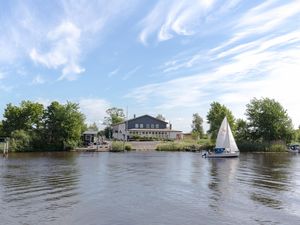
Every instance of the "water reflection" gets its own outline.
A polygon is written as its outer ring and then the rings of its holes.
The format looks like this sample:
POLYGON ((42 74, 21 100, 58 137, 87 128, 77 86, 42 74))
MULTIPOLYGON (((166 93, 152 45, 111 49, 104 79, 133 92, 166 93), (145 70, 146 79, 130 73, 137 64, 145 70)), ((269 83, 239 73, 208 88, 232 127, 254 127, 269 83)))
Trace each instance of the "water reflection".
POLYGON ((173 225, 216 224, 235 224, 240 223, 244 225, 261 224, 300 224, 300 157, 287 154, 242 154, 238 159, 203 159, 198 153, 132 152, 123 154, 97 153, 40 153, 34 153, 10 155, 7 159, 0 159, 0 224, 9 224, 82 225, 102 225, 119 224, 142 225, 156 224, 173 225))
POLYGON ((250 176, 253 188, 251 191, 250 198, 254 201, 269 207, 276 209, 280 209, 284 208, 280 193, 284 191, 290 191, 290 182, 289 178, 291 169, 291 157, 287 154, 282 154, 279 153, 275 154, 266 154, 268 155, 260 154, 256 154, 252 155, 251 160, 253 166, 251 167, 255 175, 250 176))
POLYGON ((52 154, 42 153, 24 154, 20 153, 15 155, 11 154, 7 160, 1 162, 1 175, 0 179, 1 185, 1 199, 0 204, 11 209, 16 217, 23 217, 28 224, 32 224, 32 221, 47 220, 52 220, 57 217, 57 210, 74 206, 79 201, 76 197, 78 194, 77 190, 79 178, 79 169, 76 163, 76 158, 73 154, 58 153, 52 154), (39 211, 39 216, 36 217, 36 212, 39 211), (46 213, 50 210, 53 214, 46 213))
POLYGON ((233 158, 231 159, 213 159, 209 160, 210 167, 209 172, 211 178, 208 186, 211 191, 210 198, 212 200, 209 206, 215 210, 222 210, 227 199, 230 199, 233 191, 235 191, 235 178, 236 172, 239 162, 239 158, 233 158))

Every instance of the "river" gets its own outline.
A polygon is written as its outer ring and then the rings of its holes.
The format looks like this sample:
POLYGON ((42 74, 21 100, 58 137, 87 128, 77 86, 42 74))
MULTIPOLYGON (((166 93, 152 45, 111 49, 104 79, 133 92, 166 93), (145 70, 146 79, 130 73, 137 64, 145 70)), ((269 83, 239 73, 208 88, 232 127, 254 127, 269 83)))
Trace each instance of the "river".
POLYGON ((82 153, 58 152, 56 153, 26 153, 10 154, 8 158, 0 158, 0 224, 9 225, 107 225, 170 225, 225 224, 300 224, 300 154, 296 155, 286 153, 252 154, 242 153, 238 159, 203 159, 200 153, 141 152, 119 153, 82 153))

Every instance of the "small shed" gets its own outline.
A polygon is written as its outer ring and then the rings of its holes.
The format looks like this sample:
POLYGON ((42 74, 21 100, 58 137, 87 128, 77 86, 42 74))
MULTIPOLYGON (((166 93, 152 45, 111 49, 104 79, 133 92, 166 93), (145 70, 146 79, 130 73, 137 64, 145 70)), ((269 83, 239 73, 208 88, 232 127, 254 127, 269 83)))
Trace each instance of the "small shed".
POLYGON ((84 145, 88 146, 89 145, 94 144, 97 140, 97 133, 99 132, 95 131, 90 130, 86 131, 83 134, 83 139, 84 145))

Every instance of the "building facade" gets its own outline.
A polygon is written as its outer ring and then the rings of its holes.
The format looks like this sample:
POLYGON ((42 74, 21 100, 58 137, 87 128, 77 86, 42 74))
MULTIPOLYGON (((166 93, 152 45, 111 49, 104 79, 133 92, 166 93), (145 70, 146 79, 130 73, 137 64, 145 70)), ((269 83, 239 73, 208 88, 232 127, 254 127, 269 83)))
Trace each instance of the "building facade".
POLYGON ((166 122, 148 115, 144 115, 139 117, 134 117, 134 118, 115 125, 112 128, 113 134, 113 138, 119 140, 127 140, 131 139, 136 136, 160 139, 169 139, 173 140, 178 139, 182 139, 182 131, 172 130, 172 125, 166 122))

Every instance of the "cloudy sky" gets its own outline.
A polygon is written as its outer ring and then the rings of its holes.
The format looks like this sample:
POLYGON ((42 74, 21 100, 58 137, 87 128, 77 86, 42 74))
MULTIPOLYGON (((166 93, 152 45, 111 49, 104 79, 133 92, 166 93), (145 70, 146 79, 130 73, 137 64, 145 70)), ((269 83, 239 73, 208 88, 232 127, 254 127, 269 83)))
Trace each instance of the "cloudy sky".
POLYGON ((55 99, 61 102, 71 101, 79 103, 89 122, 102 122, 106 108, 113 106, 128 109, 129 116, 146 114, 155 115, 160 113, 173 123, 174 128, 189 132, 192 114, 197 112, 205 119, 211 102, 217 101, 229 107, 236 118, 244 118, 245 105, 254 97, 271 97, 279 101, 287 110, 296 127, 300 124, 300 0, 267 0, 263 1, 249 0, 162 0, 158 1, 140 0, 76 0, 46 1, 42 0, 10 1, 0 0, 0 113, 2 114, 7 103, 19 104, 21 100, 32 100, 47 104, 55 99))

